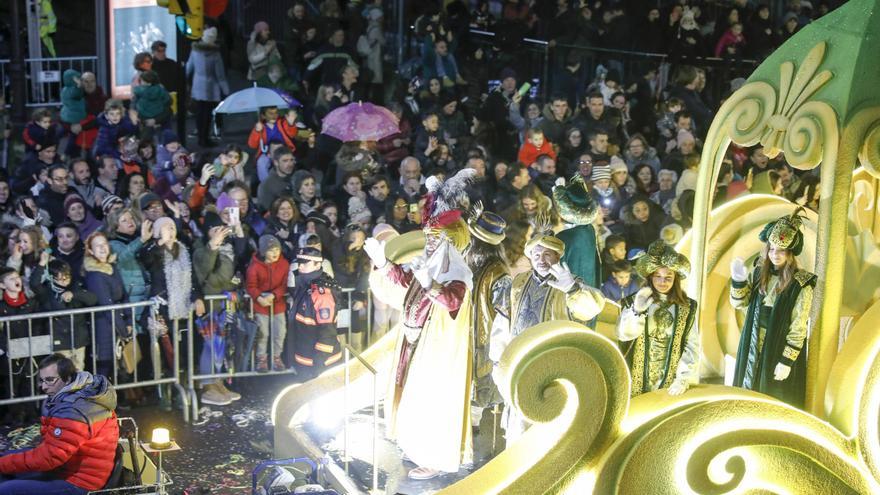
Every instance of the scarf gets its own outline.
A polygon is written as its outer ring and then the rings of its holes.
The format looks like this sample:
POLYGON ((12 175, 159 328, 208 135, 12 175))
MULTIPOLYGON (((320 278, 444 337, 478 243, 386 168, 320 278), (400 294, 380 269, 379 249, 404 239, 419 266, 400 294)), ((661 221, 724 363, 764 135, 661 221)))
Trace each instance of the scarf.
POLYGON ((101 262, 92 256, 88 255, 85 256, 83 262, 83 267, 84 271, 88 272, 92 271, 99 272, 112 276, 113 274, 113 268, 112 264, 115 260, 115 254, 108 259, 108 262, 101 262))
POLYGON ((189 254, 185 246, 176 241, 178 245, 178 255, 176 260, 169 249, 163 249, 164 263, 163 262, 165 278, 169 320, 175 320, 188 318, 191 307, 190 297, 192 289, 191 263, 189 254))
POLYGON ((70 287, 58 285, 55 280, 55 279, 50 277, 49 283, 52 291, 55 296, 60 299, 61 294, 68 291, 70 287))
POLYGON ((16 298, 11 298, 8 292, 4 290, 3 297, 4 301, 11 307, 19 307, 27 303, 27 299, 24 291, 22 290, 16 298))

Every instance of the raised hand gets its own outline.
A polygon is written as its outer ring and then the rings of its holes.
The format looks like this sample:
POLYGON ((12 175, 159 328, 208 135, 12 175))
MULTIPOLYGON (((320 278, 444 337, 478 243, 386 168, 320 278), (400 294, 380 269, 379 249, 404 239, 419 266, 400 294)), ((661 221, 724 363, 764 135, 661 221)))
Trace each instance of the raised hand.
POLYGON ((567 293, 575 286, 576 280, 574 276, 571 272, 567 264, 563 263, 558 263, 550 266, 550 273, 552 277, 548 280, 547 284, 552 287, 567 293))

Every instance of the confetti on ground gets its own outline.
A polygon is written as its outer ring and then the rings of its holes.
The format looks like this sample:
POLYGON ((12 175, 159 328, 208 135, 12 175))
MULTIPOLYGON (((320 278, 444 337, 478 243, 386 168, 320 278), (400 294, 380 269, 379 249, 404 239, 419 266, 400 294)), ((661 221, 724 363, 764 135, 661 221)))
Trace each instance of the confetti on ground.
MULTIPOLYGON (((186 424, 179 409, 170 412, 164 411, 159 406, 135 408, 120 415, 134 417, 138 424, 141 439, 146 440, 153 429, 159 427, 168 428, 174 440, 181 446, 181 450, 163 456, 164 467, 174 484, 168 489, 171 495, 242 495, 251 491, 251 472, 259 462, 272 458, 273 429, 269 423, 270 409, 276 394, 291 383, 292 376, 267 376, 241 380, 233 386, 244 395, 242 399, 227 406, 202 408, 192 424, 186 424)), ((0 425, 0 453, 7 450, 31 447, 37 444, 40 438, 39 424, 11 430, 9 426, 0 425)))

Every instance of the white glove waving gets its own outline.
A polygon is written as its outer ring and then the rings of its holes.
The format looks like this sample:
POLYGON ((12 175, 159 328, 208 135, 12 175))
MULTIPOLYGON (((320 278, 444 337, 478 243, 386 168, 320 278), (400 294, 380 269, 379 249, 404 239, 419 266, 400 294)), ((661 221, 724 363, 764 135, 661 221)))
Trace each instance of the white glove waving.
POLYGON ((774 373, 774 379, 778 381, 782 381, 788 378, 791 371, 790 367, 781 363, 778 363, 775 368, 774 373))
POLYGON ((548 285, 561 291, 566 293, 574 287, 576 280, 566 263, 558 263, 550 266, 550 273, 553 277, 547 281, 548 285))
POLYGON ((563 177, 559 177, 555 180, 554 187, 560 187, 565 186, 566 182, 566 179, 563 177))
POLYGON ((650 306, 652 302, 652 298, 653 292, 650 287, 644 287, 636 293, 633 302, 633 309, 638 313, 642 313, 646 311, 650 306))
POLYGON ((730 270, 732 279, 737 282, 746 282, 748 275, 743 258, 736 257, 731 261, 730 270))
POLYGON ((668 389, 668 394, 673 396, 677 396, 683 394, 688 388, 688 382, 685 380, 677 380, 672 383, 668 389))
POLYGON ((370 258, 372 262, 377 268, 381 268, 385 266, 387 262, 387 258, 385 256, 385 241, 379 241, 371 237, 366 240, 363 248, 370 258))

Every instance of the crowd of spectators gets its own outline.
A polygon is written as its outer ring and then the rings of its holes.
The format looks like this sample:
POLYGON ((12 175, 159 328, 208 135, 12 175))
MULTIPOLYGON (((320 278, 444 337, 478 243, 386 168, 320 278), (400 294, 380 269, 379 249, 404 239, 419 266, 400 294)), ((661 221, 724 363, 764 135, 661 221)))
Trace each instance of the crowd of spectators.
MULTIPOLYGON (((324 0, 317 15, 299 1, 290 8, 282 33, 273 33, 266 22, 256 22, 246 44, 247 80, 283 91, 304 104, 290 109, 263 108, 246 139, 217 148, 211 137, 210 112, 230 91, 216 30, 209 27, 186 61, 186 84, 167 66, 162 41, 134 59, 133 102, 108 99, 91 74, 66 71, 60 112, 38 108, 22 134, 25 155, 9 159, 8 173, 0 175, 0 283, 4 292, 0 316, 140 301, 159 295, 168 303, 158 312, 104 312, 95 317, 94 347, 85 324, 55 325, 54 350, 71 354, 79 367, 113 377, 113 331, 121 339, 136 337, 146 343, 148 333, 158 331, 167 366, 174 350, 162 329, 194 312, 200 318, 212 309, 205 296, 250 295, 258 315, 256 366, 259 371, 292 367, 292 334, 285 335, 285 290, 296 283, 297 253, 309 247, 321 252, 323 272, 352 289, 352 324, 362 329, 366 318, 370 261, 362 246, 376 228, 404 233, 420 228, 425 180, 471 167, 478 177, 468 196, 507 219, 506 258, 514 272, 526 269, 523 246, 537 225, 548 220, 561 230, 550 191, 558 179, 581 175, 601 211, 595 222, 602 255, 606 297, 618 301, 638 288, 629 262, 657 238, 674 245, 690 227, 701 146, 719 101, 706 101, 707 71, 684 63, 673 64, 670 85, 657 87, 657 67, 644 67, 648 76, 626 81, 618 60, 602 58, 604 69, 587 71, 581 51, 566 45, 659 51, 675 55, 764 56, 827 6, 794 0, 784 18, 772 22, 766 4, 734 0, 717 19, 707 19, 700 2, 678 2, 664 9, 635 2, 477 2, 473 9, 455 0, 442 9, 428 4, 412 25, 421 50, 405 67, 394 67, 385 48, 386 6, 379 0, 340 7, 336 0, 324 0), (552 84, 544 101, 531 92, 513 64, 506 64, 503 43, 493 48, 477 46, 468 38, 469 27, 542 37, 553 46, 552 84), (341 142, 320 132, 323 119, 336 108, 360 100, 385 105, 399 120, 399 132, 375 142, 341 142), (199 147, 189 151, 170 127, 172 112, 170 93, 189 83, 199 147)), ((770 159, 760 146, 741 148, 731 144, 716 185, 715 205, 747 193, 777 194, 816 210, 819 200, 818 176, 796 173, 781 155, 770 159)), ((376 307, 373 333, 380 334, 396 320, 395 312, 376 307)), ((211 403, 226 404, 237 396, 220 384, 209 390, 211 403)), ((224 331, 206 323, 197 324, 205 343, 224 331)), ((212 345, 202 347, 201 371, 210 372, 212 345)), ((11 324, 10 337, 27 336, 28 328, 11 324)), ((228 305, 228 325, 241 323, 228 305)), ((26 364, 16 361, 12 373, 22 373, 26 364)), ((732 80, 731 92, 744 81, 732 80)))

